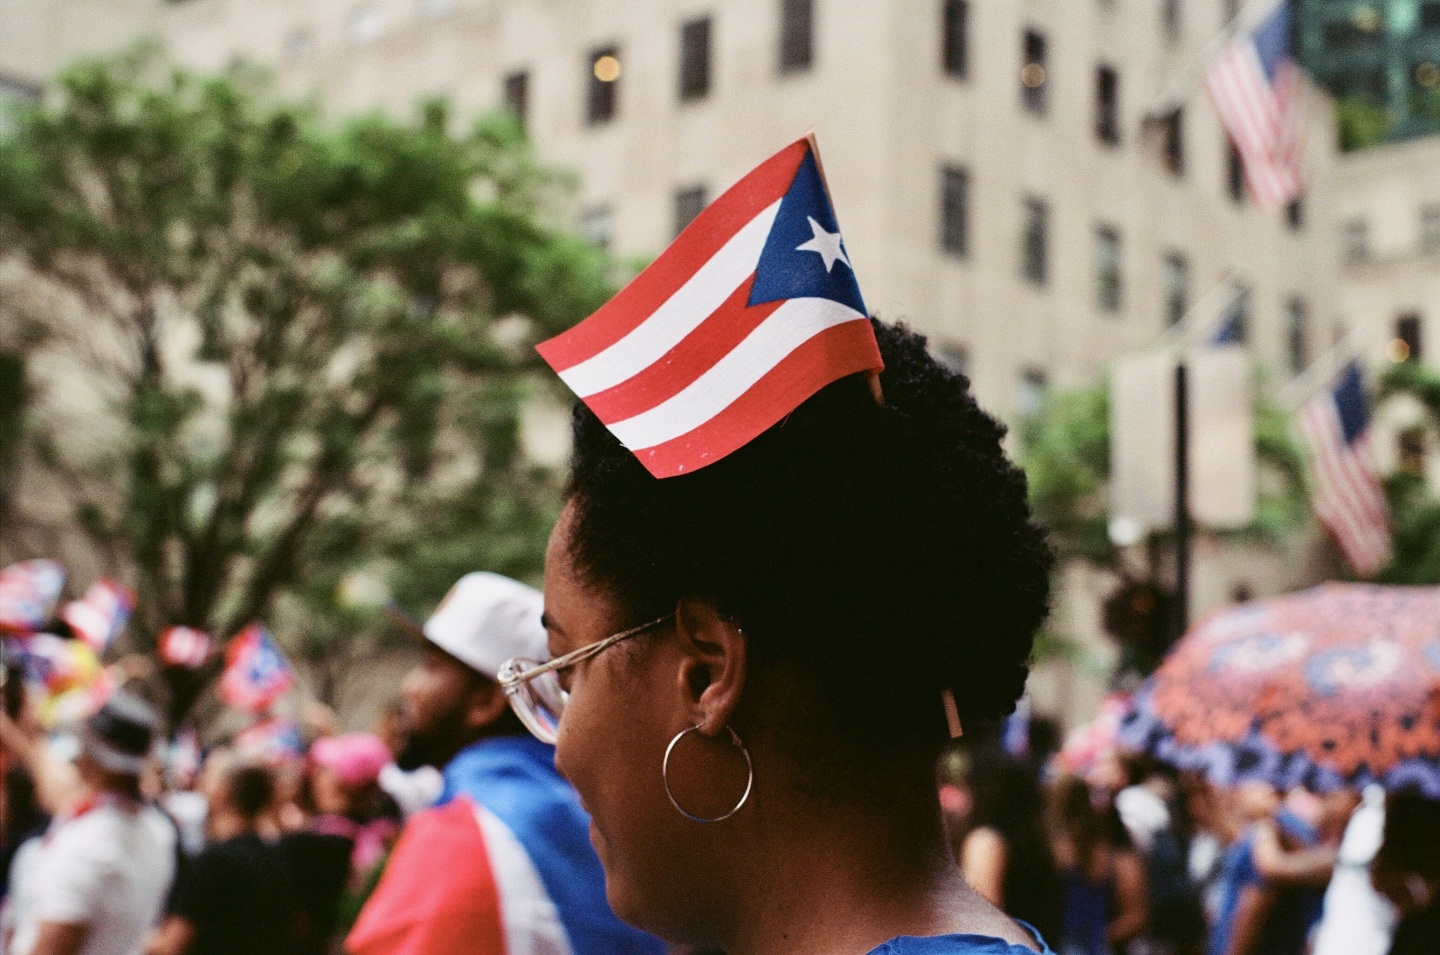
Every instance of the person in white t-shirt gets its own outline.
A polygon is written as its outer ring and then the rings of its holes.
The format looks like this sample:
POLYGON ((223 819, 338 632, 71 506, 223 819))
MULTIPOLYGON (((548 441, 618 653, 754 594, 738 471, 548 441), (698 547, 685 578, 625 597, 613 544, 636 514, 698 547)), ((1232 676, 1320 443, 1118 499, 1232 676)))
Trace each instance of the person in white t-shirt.
POLYGON ((177 856, 175 827, 159 810, 144 803, 138 783, 159 721, 148 705, 120 690, 83 727, 80 734, 82 748, 75 765, 84 784, 83 798, 61 813, 18 865, 4 955, 139 955, 151 927, 156 923, 174 879, 177 856))

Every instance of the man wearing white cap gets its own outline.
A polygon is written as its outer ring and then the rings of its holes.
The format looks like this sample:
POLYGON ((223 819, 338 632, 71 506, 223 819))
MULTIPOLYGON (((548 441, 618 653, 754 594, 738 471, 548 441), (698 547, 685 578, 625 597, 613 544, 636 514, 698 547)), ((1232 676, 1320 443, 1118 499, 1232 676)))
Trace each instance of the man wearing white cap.
POLYGON ((553 749, 532 737, 514 716, 495 678, 502 664, 512 658, 547 659, 547 636, 540 622, 544 599, 537 590, 493 573, 472 573, 459 580, 424 627, 425 657, 404 679, 402 712, 406 742, 397 762, 405 769, 431 764, 441 768, 445 784, 437 807, 412 816, 382 878, 345 943, 351 955, 660 955, 664 944, 619 922, 606 903, 603 872, 588 837, 589 822, 574 792, 554 769, 553 749))

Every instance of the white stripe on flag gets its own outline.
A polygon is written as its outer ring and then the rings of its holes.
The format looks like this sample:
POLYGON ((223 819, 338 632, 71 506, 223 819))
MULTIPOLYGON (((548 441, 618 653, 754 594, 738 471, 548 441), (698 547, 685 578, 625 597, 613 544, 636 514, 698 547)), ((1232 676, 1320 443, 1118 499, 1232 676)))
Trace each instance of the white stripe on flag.
POLYGON ((540 876, 524 846, 505 823, 486 808, 476 805, 475 816, 481 831, 498 898, 502 927, 506 944, 505 955, 571 955, 571 948, 556 906, 546 891, 540 876))
POLYGON ((752 387, 767 373, 808 340, 827 329, 849 321, 868 319, 860 312, 827 298, 796 298, 785 301, 742 341, 688 386, 665 401, 631 418, 608 426, 625 447, 635 451, 656 446, 690 432, 712 419, 752 387))
POLYGON ((605 390, 631 378, 660 359, 717 310, 731 294, 754 273, 780 206, 780 200, 776 200, 744 226, 690 278, 636 328, 606 349, 560 373, 561 379, 582 399, 605 390))
POLYGON ((1351 446, 1345 442, 1342 425, 1332 397, 1327 393, 1310 402, 1300 416, 1298 427, 1309 448, 1312 484, 1312 502, 1317 515, 1335 537, 1352 569, 1362 574, 1374 573, 1383 564, 1390 551, 1388 518, 1377 477, 1367 465, 1363 455, 1368 449, 1367 437, 1362 435, 1351 446))

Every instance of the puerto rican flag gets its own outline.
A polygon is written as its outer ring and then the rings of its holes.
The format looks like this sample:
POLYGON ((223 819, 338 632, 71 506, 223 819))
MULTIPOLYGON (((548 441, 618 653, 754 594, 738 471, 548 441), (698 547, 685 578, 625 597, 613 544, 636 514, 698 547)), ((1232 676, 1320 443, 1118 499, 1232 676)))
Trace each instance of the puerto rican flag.
POLYGON ((751 172, 704 210, 660 257, 595 314, 568 331, 539 345, 538 351, 564 381, 654 476, 661 478, 688 473, 723 458, 774 425, 822 387, 846 375, 882 370, 881 356, 825 184, 812 137, 791 144, 751 172))
POLYGON ((66 576, 64 568, 57 561, 36 559, 13 563, 0 572, 0 632, 23 634, 35 632, 44 627, 48 621, 62 590, 66 576))
POLYGON ((213 642, 208 634, 193 628, 182 626, 172 626, 163 631, 158 640, 158 652, 161 659, 167 665, 196 670, 208 660, 213 648, 213 642))
POLYGON ((1295 200, 1303 190, 1303 130, 1301 72, 1290 52, 1291 17, 1288 3, 1281 2, 1258 27, 1239 36, 1226 47, 1205 78, 1206 88, 1227 134, 1240 157, 1247 186, 1258 207, 1271 210, 1295 200))
POLYGON ((227 664, 219 685, 219 694, 226 704, 238 710, 257 715, 266 714, 275 702, 291 688, 294 682, 293 672, 266 627, 258 623, 251 623, 232 639, 227 649, 227 664))
POLYGON ((102 655, 124 628, 135 606, 135 594, 131 589, 108 578, 101 578, 93 582, 81 599, 67 604, 61 611, 61 616, 79 638, 83 640, 98 655, 102 655))

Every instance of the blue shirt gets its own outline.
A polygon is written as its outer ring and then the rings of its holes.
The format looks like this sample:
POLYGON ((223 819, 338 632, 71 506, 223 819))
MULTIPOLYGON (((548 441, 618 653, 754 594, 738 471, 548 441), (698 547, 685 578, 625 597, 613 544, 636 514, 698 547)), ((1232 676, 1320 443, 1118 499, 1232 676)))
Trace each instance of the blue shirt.
MULTIPOLYGON (((1015 945, 995 937, 969 934, 952 934, 932 937, 903 936, 891 940, 872 951, 869 955, 1037 955, 1034 949, 1021 945, 1015 945)), ((1041 947, 1038 955, 1055 955, 1031 927, 1022 922, 1022 926, 1028 929, 1041 947)))
POLYGON ((442 771, 444 786, 438 804, 445 804, 463 794, 494 815, 511 830, 526 851, 557 911, 574 955, 663 955, 665 947, 661 941, 624 924, 612 913, 606 900, 604 873, 589 838, 589 822, 572 787, 554 769, 554 749, 526 734, 485 738, 459 752, 442 771))

